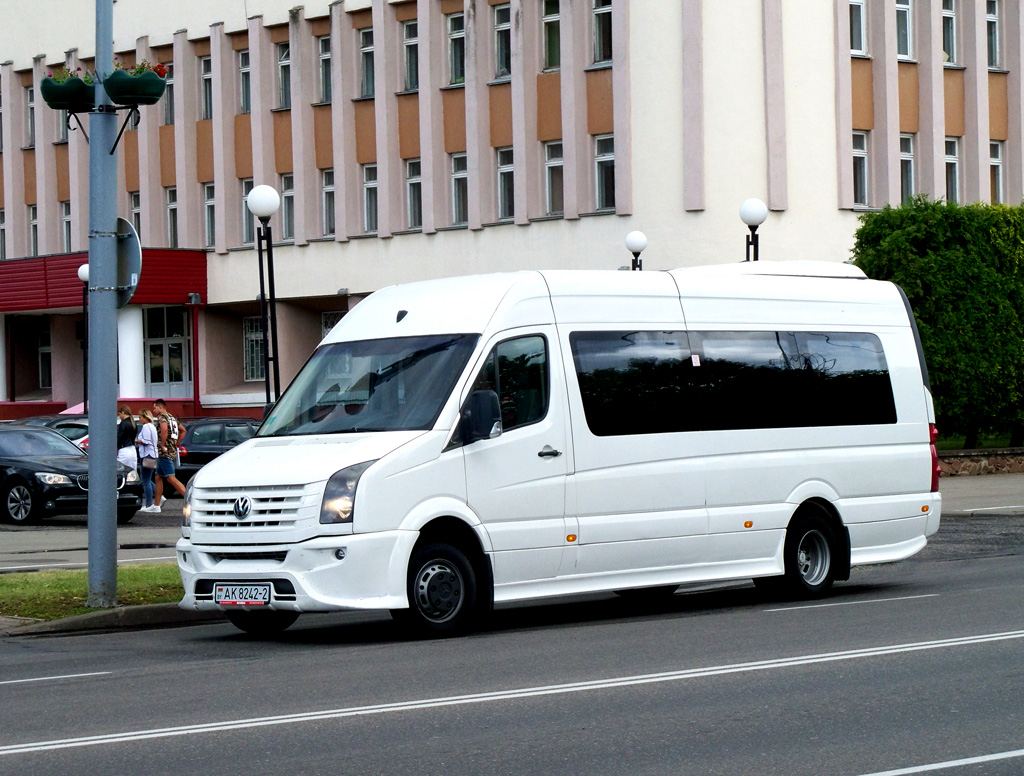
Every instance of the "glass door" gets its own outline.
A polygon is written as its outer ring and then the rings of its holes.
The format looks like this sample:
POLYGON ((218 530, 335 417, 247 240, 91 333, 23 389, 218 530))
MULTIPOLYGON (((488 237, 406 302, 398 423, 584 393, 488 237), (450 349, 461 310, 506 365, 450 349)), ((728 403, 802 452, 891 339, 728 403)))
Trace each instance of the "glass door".
POLYGON ((147 308, 144 313, 146 366, 147 371, 146 378, 147 390, 153 397, 178 398, 190 398, 192 394, 191 334, 188 312, 184 306, 147 308))

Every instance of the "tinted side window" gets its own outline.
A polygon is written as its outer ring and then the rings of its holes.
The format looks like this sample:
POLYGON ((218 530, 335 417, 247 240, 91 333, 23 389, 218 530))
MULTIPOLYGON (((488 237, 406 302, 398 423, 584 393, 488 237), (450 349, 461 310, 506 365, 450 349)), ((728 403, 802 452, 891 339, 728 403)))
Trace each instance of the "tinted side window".
POLYGON ((193 444, 220 444, 220 438, 222 425, 218 423, 197 426, 193 431, 191 440, 193 444))
POLYGON ((887 366, 881 343, 876 335, 863 333, 800 332, 690 332, 701 357, 700 382, 707 429, 777 428, 880 424, 896 423, 896 410, 887 366))
POLYGON ((694 430, 699 428, 701 409, 695 398, 692 373, 694 369, 687 333, 678 331, 619 331, 615 332, 574 332, 569 335, 588 428, 597 436, 658 433, 694 430))
POLYGON ((224 440, 226 444, 236 444, 246 440, 253 436, 255 430, 248 424, 225 424, 224 440))
POLYGON ((546 341, 542 336, 528 336, 500 342, 489 354, 471 390, 494 390, 499 398, 503 432, 539 421, 546 415, 549 397, 549 372, 546 341))

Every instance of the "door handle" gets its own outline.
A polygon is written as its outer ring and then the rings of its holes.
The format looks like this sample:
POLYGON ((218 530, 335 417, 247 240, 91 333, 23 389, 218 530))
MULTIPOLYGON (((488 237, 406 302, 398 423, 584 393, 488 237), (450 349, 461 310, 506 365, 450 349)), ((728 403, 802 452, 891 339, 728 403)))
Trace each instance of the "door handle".
POLYGON ((548 457, 552 458, 560 456, 562 452, 554 449, 549 446, 545 446, 545 448, 538 452, 538 456, 544 458, 548 457))

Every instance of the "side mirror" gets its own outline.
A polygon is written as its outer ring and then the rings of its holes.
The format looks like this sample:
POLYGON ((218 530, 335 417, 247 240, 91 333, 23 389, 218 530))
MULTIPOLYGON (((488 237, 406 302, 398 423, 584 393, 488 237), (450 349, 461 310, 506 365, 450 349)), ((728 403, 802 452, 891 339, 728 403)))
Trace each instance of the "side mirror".
POLYGON ((499 402, 497 394, 490 390, 473 391, 461 411, 461 421, 463 444, 467 445, 478 440, 498 438, 502 432, 499 402))

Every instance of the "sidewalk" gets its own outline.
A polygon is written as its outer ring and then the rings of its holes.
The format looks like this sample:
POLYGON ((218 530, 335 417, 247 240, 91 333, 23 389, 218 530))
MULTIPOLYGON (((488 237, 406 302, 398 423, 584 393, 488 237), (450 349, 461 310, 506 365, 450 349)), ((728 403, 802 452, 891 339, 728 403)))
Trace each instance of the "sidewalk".
MULTIPOLYGON (((218 612, 188 612, 173 604, 121 607, 53 621, 41 622, 20 618, 0 617, 0 636, 37 636, 175 626, 221 621, 224 616, 218 612)), ((944 519, 969 518, 976 515, 1024 515, 1024 473, 944 477, 940 479, 940 492, 943 498, 942 513, 944 519)), ((151 538, 156 539, 158 530, 170 537, 175 532, 164 529, 154 529, 151 538)))

